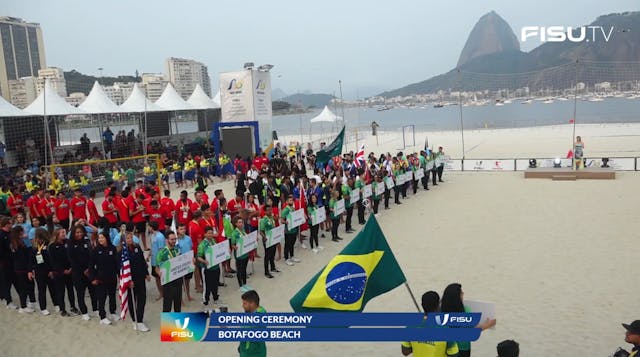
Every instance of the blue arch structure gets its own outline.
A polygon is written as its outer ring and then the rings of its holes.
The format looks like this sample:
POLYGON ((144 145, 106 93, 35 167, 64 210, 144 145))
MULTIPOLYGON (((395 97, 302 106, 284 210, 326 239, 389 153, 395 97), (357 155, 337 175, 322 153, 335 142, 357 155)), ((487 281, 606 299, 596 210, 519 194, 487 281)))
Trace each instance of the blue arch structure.
POLYGON ((238 127, 245 126, 253 127, 254 134, 255 148, 254 153, 261 152, 260 146, 259 135, 259 125, 257 121, 248 121, 244 122, 220 122, 214 123, 213 129, 211 133, 210 139, 214 145, 215 157, 215 161, 218 162, 218 156, 221 151, 220 142, 220 129, 224 127, 238 127))

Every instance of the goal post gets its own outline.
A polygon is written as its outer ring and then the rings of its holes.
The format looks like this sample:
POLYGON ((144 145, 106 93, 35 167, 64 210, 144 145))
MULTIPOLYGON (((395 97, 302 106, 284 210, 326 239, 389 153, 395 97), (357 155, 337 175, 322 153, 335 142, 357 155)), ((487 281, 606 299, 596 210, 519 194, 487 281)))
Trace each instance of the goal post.
POLYGON ((404 150, 409 147, 415 147, 416 143, 415 136, 415 125, 406 125, 401 127, 402 132, 401 133, 401 140, 402 140, 400 149, 398 150, 404 150))
POLYGON ((70 192, 79 187, 86 196, 92 189, 98 193, 106 189, 111 182, 116 182, 118 188, 121 189, 127 184, 127 171, 132 168, 136 180, 144 178, 147 180, 155 180, 157 183, 160 178, 159 175, 162 169, 162 163, 159 154, 150 154, 145 155, 126 157, 122 158, 61 163, 52 164, 45 168, 49 179, 44 181, 46 186, 42 188, 52 189, 58 192, 70 192))

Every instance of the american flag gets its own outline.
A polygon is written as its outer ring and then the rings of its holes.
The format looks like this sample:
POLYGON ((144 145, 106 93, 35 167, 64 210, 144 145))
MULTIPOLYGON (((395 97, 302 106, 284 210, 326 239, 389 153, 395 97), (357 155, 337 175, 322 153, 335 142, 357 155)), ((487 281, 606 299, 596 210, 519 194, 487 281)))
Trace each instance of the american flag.
POLYGON ((128 309, 128 290, 132 282, 130 265, 130 261, 129 257, 128 248, 124 247, 122 251, 121 267, 120 272, 119 295, 121 302, 121 306, 120 319, 125 320, 128 309))
POLYGON ((355 165, 359 168, 365 166, 365 157, 364 152, 365 148, 365 144, 362 144, 362 145, 356 154, 354 160, 355 165))

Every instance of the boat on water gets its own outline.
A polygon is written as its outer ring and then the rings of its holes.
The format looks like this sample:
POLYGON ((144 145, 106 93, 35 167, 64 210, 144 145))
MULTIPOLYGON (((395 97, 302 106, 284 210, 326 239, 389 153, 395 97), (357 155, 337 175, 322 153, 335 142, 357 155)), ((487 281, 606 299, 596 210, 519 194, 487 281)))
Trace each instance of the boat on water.
POLYGON ((543 103, 544 104, 550 104, 554 103, 554 100, 552 99, 546 99, 548 100, 544 100, 543 103))
POLYGON ((392 107, 388 106, 384 105, 386 106, 380 107, 376 110, 378 111, 384 111, 392 109, 392 107))
POLYGON ((441 103, 437 103, 432 107, 437 108, 443 108, 444 106, 445 105, 441 103))
POLYGON ((523 101, 522 100, 521 104, 530 104, 534 101, 531 99, 527 99, 523 101))
POLYGON ((511 104, 512 102, 513 101, 509 99, 502 102, 505 104, 511 104))
POLYGON ((556 99, 556 100, 561 101, 567 101, 570 99, 563 97, 559 97, 557 98, 556 99))
POLYGON ((601 97, 592 97, 587 100, 590 102, 601 102, 605 100, 601 97))
POLYGON ((504 103, 500 102, 496 102, 495 105, 496 106, 504 106, 504 103))

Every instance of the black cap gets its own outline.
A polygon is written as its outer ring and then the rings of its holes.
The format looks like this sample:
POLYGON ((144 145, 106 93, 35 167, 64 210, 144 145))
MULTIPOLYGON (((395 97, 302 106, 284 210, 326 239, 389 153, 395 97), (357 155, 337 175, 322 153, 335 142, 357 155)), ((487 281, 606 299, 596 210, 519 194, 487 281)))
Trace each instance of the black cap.
POLYGON ((636 320, 629 324, 624 324, 623 322, 622 326, 630 333, 640 335, 640 320, 636 320))

